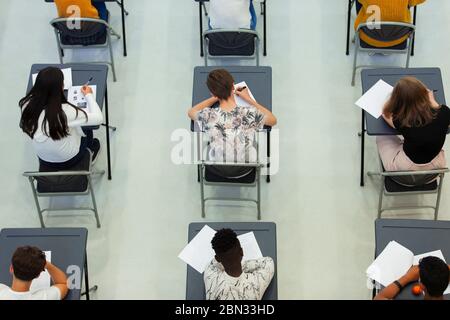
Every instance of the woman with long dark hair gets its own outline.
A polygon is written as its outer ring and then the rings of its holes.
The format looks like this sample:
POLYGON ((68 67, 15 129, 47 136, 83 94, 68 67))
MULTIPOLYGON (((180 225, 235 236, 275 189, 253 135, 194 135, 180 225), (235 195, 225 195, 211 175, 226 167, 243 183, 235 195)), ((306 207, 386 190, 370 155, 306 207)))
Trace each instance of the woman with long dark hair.
POLYGON ((427 170, 438 169, 446 167, 446 161, 443 148, 450 123, 450 108, 435 101, 433 92, 417 79, 412 77, 405 77, 398 82, 389 100, 384 108, 383 115, 386 122, 403 136, 404 140, 396 136, 383 136, 377 137, 378 150, 384 166, 387 171, 427 170))
POLYGON ((69 103, 64 94, 64 77, 60 68, 48 67, 39 72, 35 84, 31 90, 19 103, 22 113, 20 121, 20 128, 31 138, 36 153, 42 164, 57 169, 66 169, 74 166, 83 159, 88 149, 93 153, 93 159, 96 159, 100 149, 100 143, 98 139, 94 139, 92 130, 81 129, 83 127, 100 125, 103 121, 103 116, 100 108, 96 102, 90 87, 85 86, 81 89, 87 102, 87 108, 83 110, 69 103))

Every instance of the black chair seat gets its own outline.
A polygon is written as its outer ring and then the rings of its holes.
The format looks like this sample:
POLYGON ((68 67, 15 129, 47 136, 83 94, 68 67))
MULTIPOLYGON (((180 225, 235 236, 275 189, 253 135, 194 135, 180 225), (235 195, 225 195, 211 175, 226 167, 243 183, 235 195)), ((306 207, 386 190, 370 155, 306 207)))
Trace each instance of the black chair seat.
POLYGON ((407 40, 395 46, 387 47, 376 47, 371 45, 360 39, 360 46, 365 49, 372 49, 376 50, 377 49, 396 50, 406 50, 407 48, 408 43, 407 40))
POLYGON ((218 183, 229 183, 250 184, 254 183, 256 179, 256 168, 252 167, 238 167, 212 166, 205 166, 205 179, 207 182, 218 183))
MULTIPOLYGON (((96 22, 92 22, 82 21, 80 29, 70 29, 67 27, 65 22, 54 23, 53 25, 59 32, 62 45, 70 46, 79 45, 85 46, 96 45, 105 45, 107 41, 107 27, 103 24, 96 22)), ((108 17, 107 21, 109 21, 109 11, 108 13, 108 17)))
MULTIPOLYGON (((37 189, 38 193, 82 193, 88 191, 88 180, 87 176, 57 176, 53 177, 37 177, 37 189)), ((90 161, 91 157, 90 152, 86 152, 86 154, 82 160, 77 164, 71 168, 66 169, 62 171, 89 171, 90 167, 90 161)), ((39 172, 56 172, 60 171, 40 163, 39 172)))
POLYGON ((410 192, 419 191, 436 191, 438 187, 437 179, 432 182, 427 184, 423 184, 411 187, 405 186, 398 183, 390 177, 386 177, 385 180, 385 187, 387 192, 394 193, 410 192))
POLYGON ((209 41, 208 44, 208 51, 211 56, 253 56, 255 53, 255 41, 256 35, 254 34, 242 32, 218 32, 216 33, 207 34, 206 36, 209 41))

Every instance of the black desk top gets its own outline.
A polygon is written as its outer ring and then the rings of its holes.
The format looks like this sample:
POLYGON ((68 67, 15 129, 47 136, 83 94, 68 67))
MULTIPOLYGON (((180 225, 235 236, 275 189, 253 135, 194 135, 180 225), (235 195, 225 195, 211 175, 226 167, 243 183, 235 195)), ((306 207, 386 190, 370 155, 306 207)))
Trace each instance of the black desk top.
MULTIPOLYGON (((403 68, 385 68, 381 69, 363 69, 361 74, 363 94, 369 90, 376 82, 381 79, 393 86, 402 78, 406 76, 411 76, 415 77, 424 83, 430 90, 436 90, 435 95, 437 102, 441 104, 446 104, 441 72, 440 68, 411 68, 407 69, 403 68)), ((399 133, 387 124, 381 116, 378 120, 365 111, 367 134, 375 136, 388 135, 396 135, 399 133)))
MULTIPOLYGON (((411 220, 407 219, 379 219, 375 221, 375 237, 376 241, 375 256, 379 255, 390 241, 395 241, 411 250, 415 255, 436 250, 441 250, 447 262, 450 262, 450 221, 411 220)), ((419 300, 423 298, 414 296, 411 291, 413 284, 410 284, 400 293, 397 299, 404 300, 419 300)), ((445 297, 450 300, 450 295, 445 297)))
POLYGON ((47 67, 56 67, 61 69, 68 68, 72 68, 72 81, 74 86, 78 86, 83 85, 92 77, 94 78, 89 85, 97 85, 96 100, 101 109, 103 106, 107 85, 108 69, 108 65, 84 64, 33 64, 30 73, 26 92, 30 91, 32 87, 32 75, 47 67))
MULTIPOLYGON (((194 69, 193 89, 192 106, 193 106, 206 99, 212 96, 207 86, 206 81, 209 73, 216 69, 223 68, 229 71, 232 75, 236 84, 245 81, 257 101, 269 110, 272 111, 272 67, 238 66, 231 66, 221 67, 215 66, 205 67, 199 66, 194 69)), ((194 131, 194 122, 191 120, 191 131, 194 131)))
MULTIPOLYGON (((218 230, 224 228, 229 228, 233 230, 239 235, 253 231, 261 250, 263 256, 271 257, 274 261, 275 265, 275 274, 271 283, 264 295, 263 300, 278 300, 277 277, 277 254, 276 231, 276 227, 275 223, 257 222, 252 223, 191 223, 189 226, 188 241, 189 243, 206 224, 215 230, 218 230)), ((205 300, 205 292, 203 274, 201 274, 188 265, 187 270, 187 277, 186 300, 205 300)))
POLYGON ((79 289, 74 289, 70 290, 65 300, 79 300, 81 295, 81 288, 83 277, 88 232, 86 228, 46 228, 44 229, 2 229, 0 232, 0 283, 11 285, 12 278, 9 272, 12 255, 17 247, 28 245, 35 246, 44 251, 52 251, 52 263, 62 270, 67 272, 68 266, 78 266, 80 269, 79 289))

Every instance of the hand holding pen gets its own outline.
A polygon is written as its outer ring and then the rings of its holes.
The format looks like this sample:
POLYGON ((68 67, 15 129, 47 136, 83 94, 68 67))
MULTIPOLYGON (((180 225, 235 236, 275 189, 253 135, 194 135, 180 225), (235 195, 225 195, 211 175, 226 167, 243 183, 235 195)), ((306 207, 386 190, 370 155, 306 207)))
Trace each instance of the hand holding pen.
POLYGON ((88 94, 92 94, 93 92, 91 88, 89 86, 90 83, 93 79, 93 77, 91 77, 86 84, 82 86, 81 90, 83 94, 84 95, 86 96, 88 94))

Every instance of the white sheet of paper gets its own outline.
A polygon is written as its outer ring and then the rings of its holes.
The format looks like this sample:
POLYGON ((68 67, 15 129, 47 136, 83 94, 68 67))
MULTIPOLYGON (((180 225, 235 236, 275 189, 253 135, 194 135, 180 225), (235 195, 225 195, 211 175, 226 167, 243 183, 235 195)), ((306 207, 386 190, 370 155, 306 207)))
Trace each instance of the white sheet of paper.
MULTIPOLYGON (((200 273, 203 273, 209 264, 213 259, 215 255, 213 248, 212 250, 211 242, 217 231, 206 225, 202 229, 182 251, 178 257, 200 273)), ((250 260, 262 258, 262 253, 253 232, 249 232, 238 237, 244 252, 244 256, 243 260, 250 260)))
MULTIPOLYGON (((84 96, 81 91, 82 86, 74 86, 68 89, 68 102, 80 108, 86 108, 87 106, 87 102, 84 96)), ((91 87, 93 92, 94 99, 96 99, 96 92, 97 86, 93 85, 89 87, 91 87)))
POLYGON ((414 258, 414 254, 408 249, 395 241, 391 241, 369 267, 366 272, 368 277, 386 287, 387 286, 405 274, 412 265, 414 258))
POLYGON ((216 232, 215 230, 206 225, 202 229, 182 251, 178 257, 200 273, 202 274, 215 255, 213 248, 212 250, 211 242, 216 232))
MULTIPOLYGON (((64 90, 70 90, 68 89, 72 87, 73 80, 72 82, 72 69, 70 68, 61 69, 62 73, 63 71, 64 79, 64 90)), ((34 85, 38 74, 36 73, 37 74, 32 74, 32 81, 34 87, 34 85)))
POLYGON ((420 260, 423 258, 431 256, 440 258, 442 260, 445 262, 445 259, 441 250, 437 250, 435 251, 429 252, 414 256, 413 265, 418 265, 420 260))
POLYGON ((244 261, 249 260, 253 260, 258 259, 263 257, 262 253, 255 237, 254 232, 248 232, 250 233, 243 234, 239 236, 238 237, 239 240, 242 248, 243 248, 244 255, 243 259, 244 261))
MULTIPOLYGON (((32 281, 30 288, 30 291, 36 291, 42 289, 46 289, 50 287, 51 283, 51 279, 50 275, 46 269, 45 271, 41 272, 40 276, 32 281)), ((51 251, 45 251, 46 259, 47 261, 51 262, 51 251)))
MULTIPOLYGON (((235 100, 237 105, 243 107, 251 107, 251 105, 247 102, 245 101, 241 98, 236 95, 235 96, 235 100)), ((248 89, 250 97, 255 101, 256 101, 248 86, 245 81, 235 84, 235 89, 245 87, 248 89)))
POLYGON ((366 111, 374 117, 379 118, 382 114, 383 108, 386 103, 389 99, 393 91, 393 87, 384 81, 380 79, 376 84, 363 95, 355 104, 366 111))

